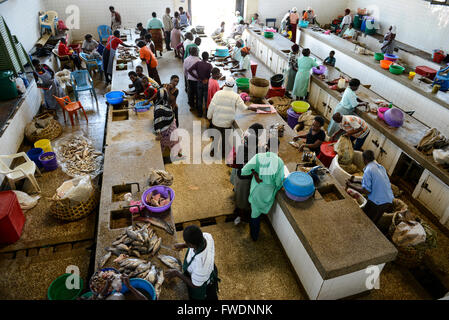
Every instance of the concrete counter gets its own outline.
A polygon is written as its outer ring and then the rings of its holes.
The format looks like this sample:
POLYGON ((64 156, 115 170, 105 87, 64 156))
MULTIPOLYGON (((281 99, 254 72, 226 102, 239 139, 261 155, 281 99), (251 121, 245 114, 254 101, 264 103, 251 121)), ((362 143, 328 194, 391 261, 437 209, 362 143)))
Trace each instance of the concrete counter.
MULTIPOLYGON (((395 259, 398 250, 384 236, 347 193, 343 190, 332 176, 327 174, 325 180, 320 183, 314 197, 304 202, 294 202, 287 198, 283 189, 277 194, 275 203, 269 215, 271 222, 308 294, 310 299, 336 299, 345 297, 369 290, 365 285, 367 275, 366 270, 371 266, 376 266, 380 273, 384 264, 395 259), (338 194, 339 200, 331 201, 326 200, 326 189, 335 185, 334 193, 338 194)), ((257 114, 251 111, 245 111, 237 114, 235 122, 237 127, 243 131, 256 122, 261 123, 267 130, 273 123, 281 123, 285 124, 284 136, 280 138, 279 155, 283 160, 287 168, 291 172, 296 170, 296 164, 301 162, 302 153, 288 144, 296 134, 277 113, 273 114, 257 114)))

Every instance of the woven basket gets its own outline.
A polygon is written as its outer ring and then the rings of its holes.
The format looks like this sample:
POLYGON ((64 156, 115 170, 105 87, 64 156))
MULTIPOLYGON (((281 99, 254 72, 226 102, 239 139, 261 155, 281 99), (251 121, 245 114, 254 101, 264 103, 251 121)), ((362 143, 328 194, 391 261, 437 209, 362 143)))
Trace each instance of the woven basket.
POLYGON ((26 137, 29 141, 33 143, 41 139, 45 139, 54 140, 62 134, 63 129, 61 125, 58 121, 54 119, 52 114, 48 112, 45 112, 34 117, 32 121, 28 125, 27 123, 27 128, 34 125, 35 120, 43 119, 47 118, 51 118, 47 127, 43 129, 38 133, 35 131, 31 134, 27 134, 28 129, 25 129, 25 133, 26 137))
POLYGON ((381 217, 377 223, 378 228, 384 232, 386 233, 390 230, 389 229, 392 224, 393 218, 396 214, 403 214, 407 212, 408 208, 407 204, 406 204, 401 200, 397 198, 393 198, 393 212, 389 213, 385 212, 382 217, 381 217))
MULTIPOLYGON (((416 218, 416 221, 420 222, 424 229, 426 233, 426 241, 417 245, 413 246, 403 247, 395 245, 398 251, 398 254, 395 263, 402 266, 406 268, 414 268, 420 265, 427 250, 436 247, 436 233, 429 225, 418 218, 416 218)), ((400 211, 394 214, 391 225, 389 229, 389 235, 391 240, 398 223, 397 218, 400 212, 400 211)))
POLYGON ((50 211, 51 215, 57 219, 67 221, 75 221, 83 218, 89 215, 97 206, 99 202, 100 196, 99 192, 96 190, 87 201, 80 203, 76 206, 72 205, 68 199, 60 200, 55 201, 50 207, 50 211))

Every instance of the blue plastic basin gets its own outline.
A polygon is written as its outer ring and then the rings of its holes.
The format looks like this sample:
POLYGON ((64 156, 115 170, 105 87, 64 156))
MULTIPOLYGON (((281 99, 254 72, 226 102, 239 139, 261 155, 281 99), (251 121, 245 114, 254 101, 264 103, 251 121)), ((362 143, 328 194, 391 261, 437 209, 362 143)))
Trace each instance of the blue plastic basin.
POLYGON ((284 181, 283 185, 286 191, 290 194, 296 197, 300 197, 308 198, 314 193, 315 189, 314 183, 312 178, 309 174, 302 172, 297 171, 290 173, 288 177, 284 181))
MULTIPOLYGON (((152 284, 149 282, 143 279, 137 278, 131 278, 130 281, 131 286, 135 288, 136 289, 141 289, 145 290, 151 297, 153 301, 157 299, 155 290, 152 284)), ((123 294, 129 291, 129 289, 125 286, 127 285, 122 284, 122 288, 121 293, 123 294)))
POLYGON ((114 105, 122 103, 124 99, 124 93, 120 91, 111 91, 105 95, 106 98, 108 103, 114 105))

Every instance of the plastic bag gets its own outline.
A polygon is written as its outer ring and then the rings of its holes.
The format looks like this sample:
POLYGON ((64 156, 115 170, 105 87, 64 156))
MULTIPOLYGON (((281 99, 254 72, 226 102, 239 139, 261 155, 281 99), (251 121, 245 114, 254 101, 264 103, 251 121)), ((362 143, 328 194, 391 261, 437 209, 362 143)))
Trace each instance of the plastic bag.
POLYGON ((406 222, 401 222, 397 225, 394 233, 392 237, 393 242, 397 245, 402 247, 409 246, 414 246, 418 244, 422 243, 426 241, 426 233, 423 227, 419 222, 415 221, 408 221, 406 222))
POLYGON ((93 193, 94 189, 92 185, 90 176, 86 175, 84 176, 75 178, 64 182, 56 191, 56 199, 60 200, 67 199, 76 202, 84 202, 88 200, 93 193))
POLYGON ((441 165, 449 164, 449 149, 434 149, 432 154, 435 161, 436 162, 441 165))
POLYGON ((58 161, 61 167, 62 171, 71 177, 78 177, 88 175, 93 179, 102 172, 103 154, 95 149, 93 145, 93 141, 87 138, 88 134, 82 131, 80 134, 70 134, 62 138, 58 139, 54 145, 54 152, 56 153, 58 161))
POLYGON ((30 196, 26 193, 21 191, 13 190, 13 191, 16 195, 19 203, 22 210, 28 210, 36 206, 40 197, 41 196, 34 196, 32 197, 30 196))
POLYGON ((348 165, 352 164, 353 160, 354 152, 353 148, 352 143, 349 137, 345 136, 341 136, 337 142, 334 146, 335 151, 338 155, 338 160, 340 165, 348 165))

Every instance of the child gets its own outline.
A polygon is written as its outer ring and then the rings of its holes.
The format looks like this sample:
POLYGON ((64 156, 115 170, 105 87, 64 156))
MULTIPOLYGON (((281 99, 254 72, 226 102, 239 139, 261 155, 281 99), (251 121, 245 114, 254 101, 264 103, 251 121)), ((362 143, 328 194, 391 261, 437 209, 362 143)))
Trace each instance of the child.
POLYGON ((145 105, 149 105, 151 101, 152 101, 156 98, 157 92, 157 90, 151 86, 147 77, 145 77, 142 79, 143 93, 143 97, 146 101, 142 104, 145 105))
POLYGON ((178 108, 177 102, 176 102, 179 91, 177 87, 177 86, 179 82, 179 76, 175 75, 172 75, 170 79, 170 83, 168 84, 164 84, 163 86, 167 91, 169 96, 168 97, 168 101, 174 113, 176 121, 176 126, 179 127, 178 108))
POLYGON ((336 60, 334 56, 335 55, 335 51, 330 51, 329 56, 324 60, 324 64, 327 65, 334 67, 335 67, 336 60))
POLYGON ((293 88, 298 67, 297 61, 299 52, 299 45, 295 44, 291 47, 291 52, 289 53, 288 60, 289 63, 287 72, 286 73, 286 90, 288 96, 289 92, 294 89, 293 88))
POLYGON ((216 92, 220 90, 220 87, 218 81, 222 76, 220 72, 220 69, 214 67, 211 72, 211 77, 209 80, 208 92, 207 107, 208 108, 211 101, 216 92))
POLYGON ((160 87, 158 83, 153 79, 150 77, 146 76, 143 72, 143 67, 141 65, 137 65, 139 66, 136 66, 136 72, 137 76, 141 79, 146 78, 148 78, 149 82, 154 88, 158 88, 160 87))

